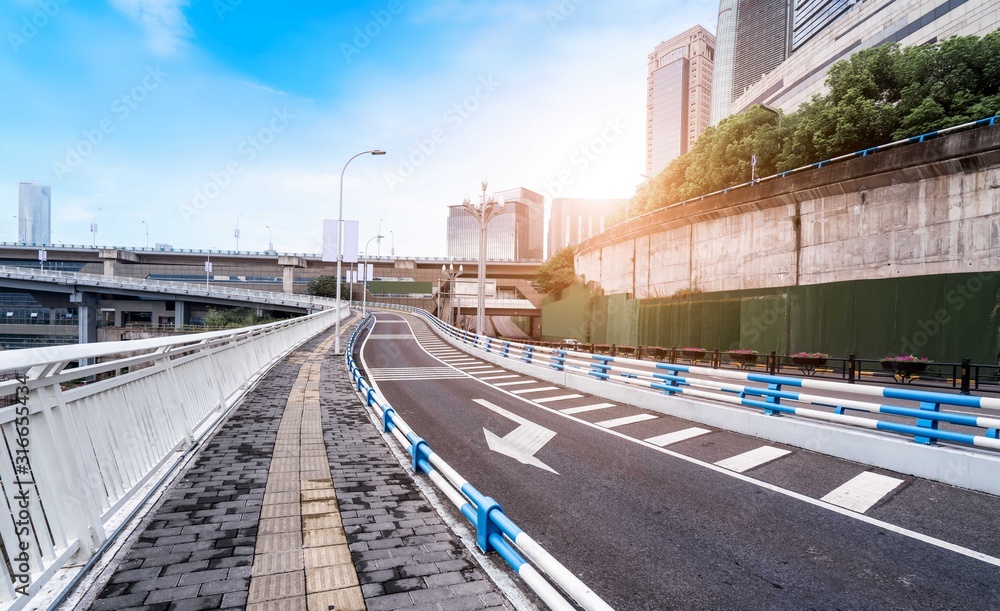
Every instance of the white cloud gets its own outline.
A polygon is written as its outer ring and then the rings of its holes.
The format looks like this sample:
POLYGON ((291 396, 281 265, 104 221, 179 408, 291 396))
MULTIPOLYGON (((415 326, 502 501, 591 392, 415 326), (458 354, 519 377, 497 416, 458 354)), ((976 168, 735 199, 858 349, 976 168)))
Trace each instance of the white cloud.
POLYGON ((189 0, 110 0, 113 6, 141 26, 147 36, 150 48, 156 53, 162 55, 171 55, 194 33, 182 10, 190 4, 189 0))

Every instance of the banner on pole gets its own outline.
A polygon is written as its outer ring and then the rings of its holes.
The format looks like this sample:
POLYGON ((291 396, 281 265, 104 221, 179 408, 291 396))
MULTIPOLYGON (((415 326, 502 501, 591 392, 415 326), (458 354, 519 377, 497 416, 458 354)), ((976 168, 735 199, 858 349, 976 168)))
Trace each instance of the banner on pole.
MULTIPOLYGON (((322 262, 336 262, 338 257, 338 241, 337 220, 323 220, 323 235, 322 262)), ((344 236, 343 263, 356 263, 358 259, 358 233, 359 221, 344 220, 344 236)))

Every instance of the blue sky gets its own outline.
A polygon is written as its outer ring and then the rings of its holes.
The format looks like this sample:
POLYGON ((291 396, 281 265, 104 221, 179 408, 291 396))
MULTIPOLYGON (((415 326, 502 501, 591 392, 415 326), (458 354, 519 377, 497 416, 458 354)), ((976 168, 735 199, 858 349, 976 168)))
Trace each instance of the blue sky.
POLYGON ((385 157, 362 156, 351 163, 344 184, 344 218, 359 220, 362 243, 383 228, 382 254, 444 256, 446 206, 459 203, 487 177, 491 191, 521 186, 554 197, 629 197, 643 170, 646 56, 656 44, 698 23, 714 31, 718 1, 637 1, 626 4, 600 0, 371 2, 228 0, 9 0, 0 11, 0 65, 2 134, 0 150, 0 240, 16 240, 17 182, 28 179, 53 186, 53 241, 90 244, 89 224, 96 210, 101 244, 143 246, 147 223, 150 241, 185 247, 234 248, 237 218, 241 229, 240 249, 266 249, 269 225, 277 251, 319 252, 323 218, 336 218, 340 170, 351 155, 374 147, 389 151, 385 157))

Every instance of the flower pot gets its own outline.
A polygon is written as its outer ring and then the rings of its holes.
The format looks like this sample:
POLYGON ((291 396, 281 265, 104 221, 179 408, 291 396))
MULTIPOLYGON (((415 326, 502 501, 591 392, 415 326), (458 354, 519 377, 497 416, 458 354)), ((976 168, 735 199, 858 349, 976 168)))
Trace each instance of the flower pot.
POLYGON ((738 353, 729 352, 729 358, 731 362, 736 362, 741 369, 749 369, 755 366, 757 360, 759 355, 758 354, 738 353))
POLYGON ((827 358, 817 357, 797 357, 793 356, 792 359, 793 363, 797 366, 810 366, 814 367, 819 366, 825 366, 827 362, 827 358))
POLYGON ((707 353, 706 351, 694 350, 682 350, 681 352, 682 356, 692 362, 700 360, 705 357, 707 353))

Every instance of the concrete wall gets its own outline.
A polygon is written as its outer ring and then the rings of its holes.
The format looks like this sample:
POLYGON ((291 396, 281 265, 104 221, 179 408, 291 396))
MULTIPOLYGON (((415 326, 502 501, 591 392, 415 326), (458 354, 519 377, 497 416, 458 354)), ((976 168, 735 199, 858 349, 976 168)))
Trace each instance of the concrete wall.
POLYGON ((994 271, 1000 269, 1000 125, 944 137, 742 188, 681 207, 661 210, 618 225, 580 244, 575 268, 588 281, 594 281, 608 294, 625 293, 639 299, 671 296, 684 288, 710 292, 810 285, 844 281, 939 274, 994 271))

